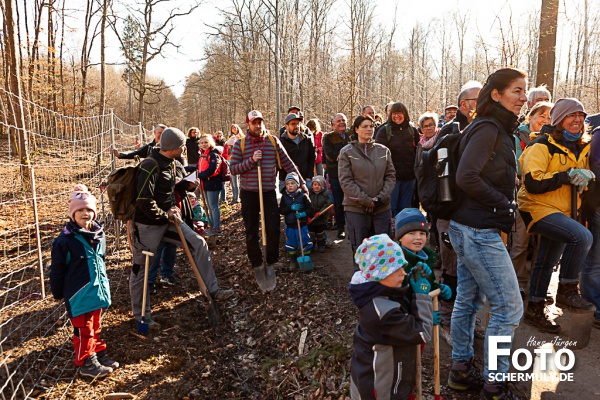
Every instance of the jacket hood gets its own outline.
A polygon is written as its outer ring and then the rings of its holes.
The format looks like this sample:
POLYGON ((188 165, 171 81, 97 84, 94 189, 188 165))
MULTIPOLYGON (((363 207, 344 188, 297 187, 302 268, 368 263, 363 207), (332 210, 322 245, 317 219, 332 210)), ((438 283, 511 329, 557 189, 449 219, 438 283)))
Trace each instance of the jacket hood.
POLYGON ((401 288, 390 288, 383 285, 379 282, 374 282, 366 280, 361 271, 355 272, 349 285, 349 291, 353 302, 359 309, 370 302, 374 297, 383 296, 396 300, 400 300, 405 297, 409 290, 408 286, 404 286, 401 288))

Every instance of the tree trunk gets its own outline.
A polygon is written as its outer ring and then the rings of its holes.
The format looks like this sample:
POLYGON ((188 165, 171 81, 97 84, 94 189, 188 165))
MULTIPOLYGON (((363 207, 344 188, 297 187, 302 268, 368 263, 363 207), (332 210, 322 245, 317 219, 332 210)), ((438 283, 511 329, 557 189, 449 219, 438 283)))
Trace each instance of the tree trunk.
POLYGON ((540 23, 540 32, 538 48, 538 57, 536 83, 538 86, 544 82, 547 86, 552 93, 554 86, 554 77, 556 50, 557 26, 559 4, 559 0, 542 0, 540 23))

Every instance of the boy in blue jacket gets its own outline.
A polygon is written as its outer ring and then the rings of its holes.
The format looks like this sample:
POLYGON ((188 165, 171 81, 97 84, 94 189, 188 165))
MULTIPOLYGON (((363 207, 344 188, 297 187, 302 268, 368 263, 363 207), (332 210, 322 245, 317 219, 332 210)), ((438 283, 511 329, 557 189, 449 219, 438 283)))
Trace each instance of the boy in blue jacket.
POLYGON ((354 333, 354 348, 351 364, 351 399, 371 400, 384 398, 393 400, 408 399, 415 384, 416 361, 416 346, 431 341, 433 324, 439 322, 439 312, 434 319, 432 300, 429 294, 431 286, 425 275, 429 273, 428 267, 417 267, 415 277, 412 270, 408 286, 404 284, 406 273, 404 268, 407 263, 403 255, 402 248, 385 234, 381 234, 365 239, 355 252, 355 260, 360 270, 353 275, 349 288, 352 300, 359 309, 359 321, 354 333))
POLYGON ((88 190, 86 186, 78 184, 68 199, 70 219, 57 238, 53 241, 51 254, 50 283, 53 296, 57 299, 64 299, 66 308, 74 330, 72 338, 75 350, 75 364, 80 367, 80 375, 99 379, 106 376, 119 366, 118 362, 109 359, 106 354, 106 343, 100 339, 102 309, 111 305, 110 290, 104 260, 106 245, 105 234, 101 225, 95 221, 96 215, 96 199, 88 190))
POLYGON ((308 217, 312 218, 314 215, 314 209, 308 196, 299 186, 299 178, 297 173, 293 172, 286 175, 285 187, 282 191, 282 197, 280 202, 279 211, 281 215, 284 215, 284 220, 286 227, 286 239, 285 248, 290 256, 290 270, 295 270, 299 268, 297 257, 301 253, 300 246, 300 241, 297 221, 300 221, 300 228, 302 245, 305 255, 309 254, 313 246, 308 232, 307 223, 308 217))

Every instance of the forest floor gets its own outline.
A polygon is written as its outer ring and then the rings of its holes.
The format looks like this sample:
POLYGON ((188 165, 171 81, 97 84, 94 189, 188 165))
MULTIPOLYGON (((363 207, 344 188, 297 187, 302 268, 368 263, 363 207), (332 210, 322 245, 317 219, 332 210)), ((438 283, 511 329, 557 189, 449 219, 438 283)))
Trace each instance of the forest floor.
MULTIPOLYGON (((350 365, 353 332, 357 319, 357 311, 351 302, 346 288, 352 274, 352 255, 348 241, 335 240, 336 246, 321 254, 315 252, 311 256, 316 268, 313 272, 288 271, 286 255, 279 259, 287 264, 277 271, 277 289, 263 294, 258 288, 248 265, 239 205, 228 206, 223 219, 224 233, 212 249, 212 258, 221 287, 235 289, 235 297, 217 304, 223 321, 215 330, 209 326, 205 307, 192 272, 183 253, 179 251, 175 271, 182 284, 178 286, 159 287, 157 294, 152 296, 152 317, 160 324, 150 328, 149 336, 141 337, 136 334, 137 326, 132 318, 126 279, 130 256, 129 249, 122 249, 109 259, 109 277, 120 276, 119 290, 113 292, 113 304, 104 317, 102 336, 108 343, 108 354, 122 365, 105 379, 92 381, 77 377, 69 388, 38 393, 39 398, 57 398, 57 394, 66 392, 67 399, 102 399, 110 393, 125 392, 142 399, 349 399, 350 365), (306 337, 302 349, 300 344, 302 336, 306 337)), ((600 396, 600 330, 594 329, 588 348, 575 351, 576 362, 573 370, 574 382, 562 382, 557 385, 519 384, 518 389, 522 398, 543 399, 587 399, 600 396)), ((451 347, 441 338, 440 343, 440 364, 443 399, 479 399, 478 393, 456 393, 445 385, 451 364, 451 347)), ((433 399, 433 353, 431 345, 427 345, 423 353, 423 390, 425 399, 433 399)), ((541 334, 522 322, 516 332, 514 349, 521 347, 534 351, 527 343, 530 339, 551 341, 553 335, 541 334)), ((570 316, 566 313, 557 321, 564 326, 560 339, 568 339, 570 316)), ((475 339, 476 355, 483 359, 483 339, 475 339)), ((485 321, 485 309, 479 316, 485 321)))

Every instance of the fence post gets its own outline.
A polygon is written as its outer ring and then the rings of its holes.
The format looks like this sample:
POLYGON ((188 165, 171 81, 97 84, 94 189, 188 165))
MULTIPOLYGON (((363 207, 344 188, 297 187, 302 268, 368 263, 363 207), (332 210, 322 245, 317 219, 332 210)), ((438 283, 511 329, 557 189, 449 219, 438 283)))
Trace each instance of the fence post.
POLYGON ((139 125, 140 146, 146 143, 145 131, 143 127, 142 122, 139 122, 138 127, 139 125))
POLYGON ((110 109, 110 136, 111 144, 110 149, 111 147, 112 165, 112 169, 113 171, 116 167, 116 162, 113 149, 117 148, 116 147, 115 141, 114 126, 114 109, 110 109))
POLYGON ((32 194, 33 207, 34 221, 36 241, 37 246, 38 268, 40 283, 42 299, 45 299, 44 272, 44 269, 42 257, 42 246, 40 234, 40 228, 39 224, 37 203, 34 167, 30 165, 31 188, 32 194))

